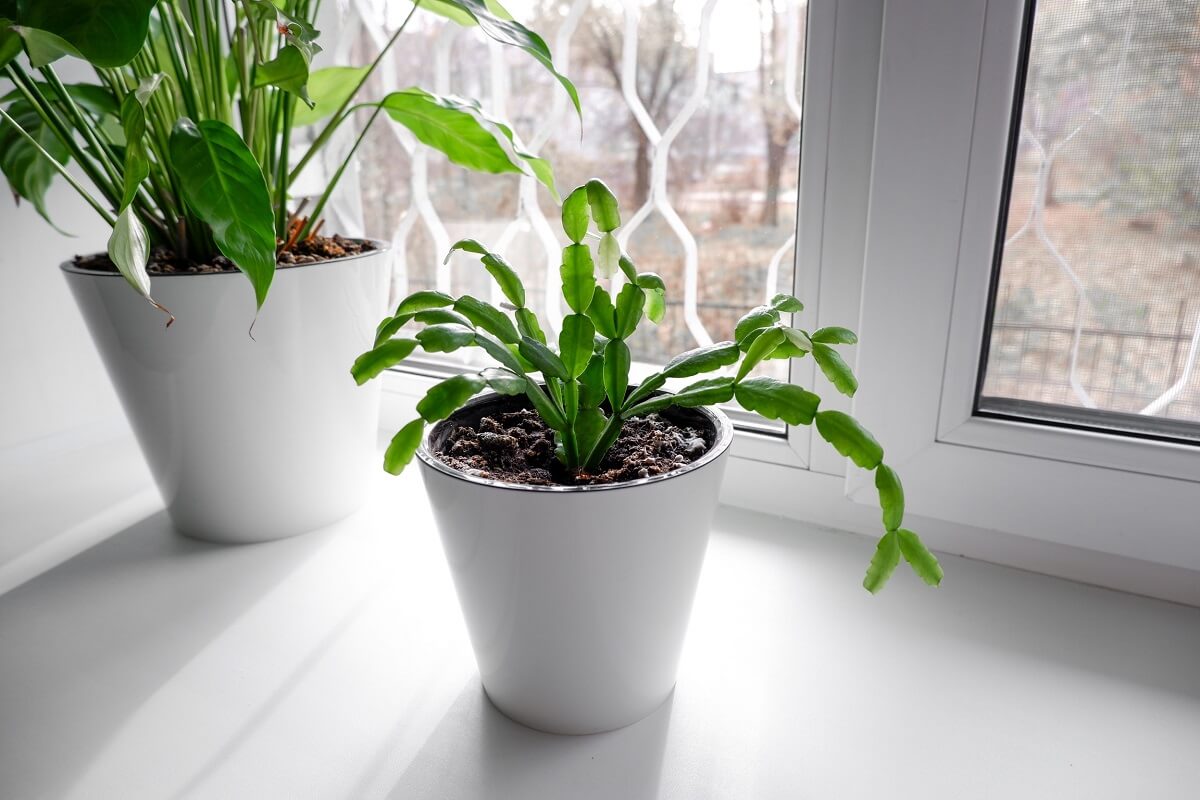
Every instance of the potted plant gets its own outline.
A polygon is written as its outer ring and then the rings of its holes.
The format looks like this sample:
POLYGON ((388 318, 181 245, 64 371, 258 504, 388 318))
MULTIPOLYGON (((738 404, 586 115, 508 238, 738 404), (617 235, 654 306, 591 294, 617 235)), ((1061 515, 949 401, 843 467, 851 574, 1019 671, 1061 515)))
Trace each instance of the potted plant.
MULTIPOLYGON (((383 113, 460 166, 487 172, 530 172, 554 191, 549 165, 526 152, 509 127, 487 115, 472 101, 410 88, 367 102, 355 98, 409 22, 411 12, 371 65, 309 71, 320 47, 314 23, 318 0, 136 0, 114 4, 75 0, 0 0, 0 74, 13 84, 0 100, 0 165, 16 197, 28 200, 49 220, 44 198, 49 182, 61 175, 113 229, 106 251, 62 266, 178 529, 193 536, 220 541, 258 541, 300 533, 336 521, 360 505, 376 440, 379 394, 358 392, 344 374, 344 364, 372 341, 370 322, 383 313, 390 279, 384 242, 320 235, 325 204, 371 123, 383 113), (290 201, 289 188, 337 130, 364 108, 371 117, 307 215, 290 201), (52 63, 64 55, 81 59, 94 69, 95 83, 64 84, 52 63), (312 141, 301 153, 299 130, 312 141)), ((495 0, 424 0, 429 9, 526 51, 555 75, 579 107, 574 87, 553 69, 544 41, 512 19, 495 0)))
POLYGON ((732 340, 685 352, 636 386, 630 386, 630 337, 644 317, 657 324, 664 314, 664 282, 654 273, 639 272, 613 236, 620 223, 617 201, 605 185, 596 179, 570 193, 562 205, 562 225, 569 241, 562 256, 562 293, 572 312, 562 320, 557 339, 547 335, 526 303, 522 282, 503 258, 472 239, 451 248, 474 253, 498 284, 510 307, 500 309, 472 297, 423 291, 410 295, 378 327, 374 348, 359 357, 350 371, 362 385, 419 348, 436 354, 470 346, 483 349, 499 365, 434 384, 417 404, 418 417, 396 433, 385 453, 384 468, 395 475, 418 456, 487 693, 496 706, 515 720, 550 732, 591 733, 620 727, 644 717, 670 694, 732 435, 730 421, 714 405, 733 401, 750 411, 794 425, 814 424, 822 437, 861 468, 874 470, 885 529, 863 583, 873 593, 883 586, 903 556, 922 580, 937 586, 942 568, 917 535, 903 527, 904 497, 899 477, 883 461, 883 447, 853 417, 835 410, 819 410, 820 397, 798 386, 750 373, 763 360, 813 357, 836 390, 853 396, 858 382, 835 347, 857 341, 853 332, 834 326, 807 333, 788 324, 785 318, 803 307, 796 298, 782 294, 740 318, 732 340), (667 393, 667 381, 717 373, 667 393), (595 254, 586 240, 598 235, 595 254))

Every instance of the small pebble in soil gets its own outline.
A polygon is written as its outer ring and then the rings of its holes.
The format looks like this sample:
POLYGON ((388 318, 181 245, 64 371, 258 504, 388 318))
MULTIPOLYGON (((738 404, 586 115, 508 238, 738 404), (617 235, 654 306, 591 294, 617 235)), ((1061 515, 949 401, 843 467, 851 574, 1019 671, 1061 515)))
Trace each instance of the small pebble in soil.
POLYGON ((635 418, 625 424, 619 437, 597 469, 591 472, 569 470, 556 458, 553 432, 533 410, 523 409, 481 418, 477 427, 460 426, 453 430, 437 454, 440 460, 468 475, 507 482, 531 485, 587 485, 615 483, 660 475, 680 468, 696 460, 706 452, 707 444, 701 431, 678 425, 656 414, 635 418))

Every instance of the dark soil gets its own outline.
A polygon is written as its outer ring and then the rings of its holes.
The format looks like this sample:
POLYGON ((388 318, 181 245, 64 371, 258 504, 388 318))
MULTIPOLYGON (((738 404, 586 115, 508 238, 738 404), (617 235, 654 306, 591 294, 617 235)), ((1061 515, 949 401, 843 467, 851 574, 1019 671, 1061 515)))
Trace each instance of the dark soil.
MULTIPOLYGON (((295 243, 287 250, 278 255, 277 265, 281 268, 336 259, 374 250, 376 246, 371 241, 347 239, 337 235, 328 237, 318 235, 295 243)), ((238 271, 236 266, 223 256, 217 255, 204 264, 179 257, 171 251, 163 248, 152 250, 147 272, 151 275, 225 273, 238 271)), ((75 257, 74 264, 82 269, 116 274, 117 270, 106 253, 75 257)))
POLYGON ((533 410, 522 409, 481 417, 477 427, 462 425, 452 431, 436 454, 443 462, 469 475, 512 483, 531 485, 587 485, 619 483, 671 472, 696 460, 706 452, 707 444, 700 430, 678 425, 655 414, 629 420, 598 469, 592 472, 569 470, 556 458, 553 432, 533 410))

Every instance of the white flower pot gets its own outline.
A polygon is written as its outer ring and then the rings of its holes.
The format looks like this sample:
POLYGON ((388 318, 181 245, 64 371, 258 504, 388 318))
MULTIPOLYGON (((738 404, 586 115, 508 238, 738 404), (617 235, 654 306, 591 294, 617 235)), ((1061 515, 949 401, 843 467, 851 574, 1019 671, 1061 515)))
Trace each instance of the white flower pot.
POLYGON ((376 450, 380 383, 358 388, 348 372, 354 358, 372 345, 375 323, 385 312, 389 279, 387 246, 377 242, 378 250, 334 261, 278 269, 257 321, 252 287, 241 273, 153 275, 153 295, 177 317, 171 328, 164 328, 165 317, 134 292, 120 275, 83 270, 68 262, 61 266, 104 362, 176 527, 189 536, 212 541, 239 543, 277 539, 317 529, 349 515, 360 506, 378 461, 376 450))
POLYGON ((676 419, 706 430, 710 448, 699 460, 673 473, 621 484, 579 487, 549 487, 512 484, 472 477, 439 461, 432 453, 453 427, 506 403, 520 405, 520 399, 486 395, 430 430, 418 456, 485 689, 492 702, 506 715, 533 728, 554 733, 585 734, 617 729, 645 717, 670 696, 732 437, 732 424, 717 410, 675 408, 676 419))

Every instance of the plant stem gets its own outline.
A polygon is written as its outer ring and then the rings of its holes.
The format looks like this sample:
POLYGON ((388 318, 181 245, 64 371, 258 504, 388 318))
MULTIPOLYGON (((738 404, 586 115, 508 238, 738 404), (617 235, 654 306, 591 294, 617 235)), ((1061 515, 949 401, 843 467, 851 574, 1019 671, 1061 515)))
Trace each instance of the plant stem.
POLYGON ((360 133, 354 144, 323 192, 300 233, 299 238, 302 239, 307 236, 318 219, 328 200, 356 151, 369 131, 371 126, 382 110, 382 107, 377 107, 360 133))
POLYGON ((350 105, 354 98, 374 72, 384 57, 405 29, 420 4, 420 0, 413 0, 413 7, 395 32, 372 62, 353 90, 331 116, 330 120, 313 141, 309 148, 289 175, 287 181, 289 185, 295 181, 304 167, 323 146, 334 131, 347 117, 342 115, 350 105))
POLYGON ((0 107, 0 114, 7 122, 36 148, 43 157, 47 159, 54 168, 93 208, 110 225, 115 224, 115 217, 96 200, 69 172, 40 145, 35 138, 21 127, 17 123, 4 109, 0 107))

